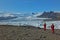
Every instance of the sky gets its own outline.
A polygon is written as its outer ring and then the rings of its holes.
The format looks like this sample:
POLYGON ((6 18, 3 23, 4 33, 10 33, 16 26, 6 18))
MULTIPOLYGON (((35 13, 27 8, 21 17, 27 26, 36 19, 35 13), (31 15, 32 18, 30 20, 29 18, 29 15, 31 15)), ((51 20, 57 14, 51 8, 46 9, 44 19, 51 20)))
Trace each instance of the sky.
POLYGON ((37 12, 50 11, 60 11, 60 0, 0 0, 0 13, 1 11, 14 12, 24 12, 22 13, 26 12, 28 13, 31 12, 37 12))

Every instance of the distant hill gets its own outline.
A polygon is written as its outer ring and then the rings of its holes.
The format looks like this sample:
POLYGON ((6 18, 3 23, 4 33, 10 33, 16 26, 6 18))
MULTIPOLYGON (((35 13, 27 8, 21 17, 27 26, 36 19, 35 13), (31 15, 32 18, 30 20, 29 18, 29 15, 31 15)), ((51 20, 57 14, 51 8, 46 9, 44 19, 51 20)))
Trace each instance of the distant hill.
POLYGON ((7 20, 16 18, 18 17, 0 17, 0 20, 7 20))
POLYGON ((12 14, 0 14, 0 21, 3 20, 8 20, 13 19, 18 17, 12 14))
POLYGON ((60 13, 59 12, 55 12, 52 11, 48 12, 43 12, 43 14, 36 17, 45 18, 52 18, 52 20, 60 20, 60 13))

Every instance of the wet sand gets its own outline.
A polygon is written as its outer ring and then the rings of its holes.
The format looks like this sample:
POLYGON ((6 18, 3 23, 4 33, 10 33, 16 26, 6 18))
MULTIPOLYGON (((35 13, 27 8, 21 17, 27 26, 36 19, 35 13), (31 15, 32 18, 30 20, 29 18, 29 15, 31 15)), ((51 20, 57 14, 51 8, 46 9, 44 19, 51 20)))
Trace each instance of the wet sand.
POLYGON ((28 26, 26 27, 22 26, 24 27, 21 26, 17 27, 19 26, 6 25, 0 25, 0 40, 60 40, 60 30, 56 29, 54 34, 52 33, 50 29, 48 29, 45 31, 42 29, 41 28, 29 27, 28 26))

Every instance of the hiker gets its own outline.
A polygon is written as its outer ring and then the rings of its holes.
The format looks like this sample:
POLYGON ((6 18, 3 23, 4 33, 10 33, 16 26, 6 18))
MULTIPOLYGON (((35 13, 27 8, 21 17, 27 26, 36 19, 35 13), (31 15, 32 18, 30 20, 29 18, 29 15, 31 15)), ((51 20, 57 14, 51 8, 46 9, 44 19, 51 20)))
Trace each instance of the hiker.
POLYGON ((52 33, 54 33, 54 24, 52 24, 51 27, 52 33))
POLYGON ((46 23, 44 23, 44 31, 46 31, 46 23))

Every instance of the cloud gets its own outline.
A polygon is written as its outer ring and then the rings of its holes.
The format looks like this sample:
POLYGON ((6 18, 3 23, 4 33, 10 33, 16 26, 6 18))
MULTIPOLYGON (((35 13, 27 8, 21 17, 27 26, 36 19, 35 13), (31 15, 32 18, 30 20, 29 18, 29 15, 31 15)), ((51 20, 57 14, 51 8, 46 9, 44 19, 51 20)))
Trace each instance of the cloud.
POLYGON ((1 14, 3 11, 0 11, 1 14))
POLYGON ((23 14, 21 13, 15 13, 18 14, 23 14))

